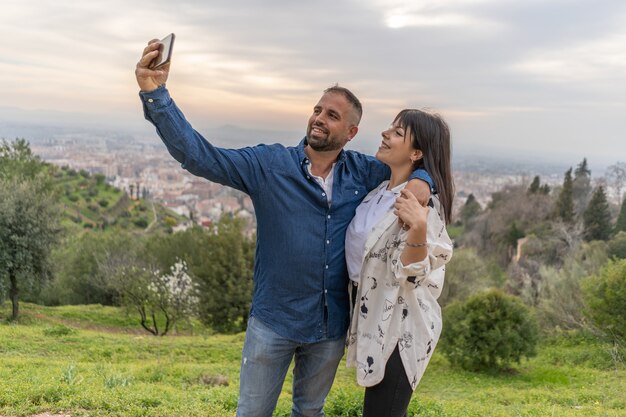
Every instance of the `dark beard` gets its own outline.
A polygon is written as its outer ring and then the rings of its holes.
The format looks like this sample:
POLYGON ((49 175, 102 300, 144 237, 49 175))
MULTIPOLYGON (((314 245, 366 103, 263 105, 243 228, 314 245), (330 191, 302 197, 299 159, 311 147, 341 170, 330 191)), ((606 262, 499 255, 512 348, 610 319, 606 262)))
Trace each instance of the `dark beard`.
POLYGON ((339 143, 329 138, 324 141, 320 141, 316 139, 312 139, 308 134, 307 136, 307 144, 314 150, 318 152, 323 152, 340 150, 343 146, 339 143))

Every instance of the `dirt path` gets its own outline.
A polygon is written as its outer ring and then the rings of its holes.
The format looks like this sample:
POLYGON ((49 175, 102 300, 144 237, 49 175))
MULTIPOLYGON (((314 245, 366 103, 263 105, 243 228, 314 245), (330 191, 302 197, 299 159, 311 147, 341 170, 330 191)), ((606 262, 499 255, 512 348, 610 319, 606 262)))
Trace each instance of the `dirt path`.
MULTIPOLYGON (((84 330, 92 330, 107 333, 138 335, 146 335, 147 333, 141 329, 118 328, 110 326, 100 325, 93 323, 86 323, 76 320, 72 320, 49 316, 41 313, 35 313, 31 315, 39 320, 55 324, 60 324, 84 330)), ((42 414, 42 416, 32 416, 35 417, 49 417, 42 414)))

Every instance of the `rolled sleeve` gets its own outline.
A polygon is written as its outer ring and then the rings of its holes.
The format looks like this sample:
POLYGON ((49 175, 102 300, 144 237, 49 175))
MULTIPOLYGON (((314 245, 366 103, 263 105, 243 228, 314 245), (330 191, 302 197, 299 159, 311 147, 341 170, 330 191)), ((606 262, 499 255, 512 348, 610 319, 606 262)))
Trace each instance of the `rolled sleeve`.
POLYGON ((436 188, 434 182, 427 171, 426 170, 422 168, 418 168, 411 173, 409 177, 409 181, 414 179, 418 179, 423 181, 427 183, 429 186, 432 194, 436 193, 436 188))
POLYGON ((405 245, 403 244, 398 248, 397 257, 393 265, 393 273, 395 278, 400 284, 402 286, 409 289, 413 289, 419 287, 428 277, 431 271, 429 256, 420 261, 409 264, 405 266, 402 262, 400 256, 405 245))

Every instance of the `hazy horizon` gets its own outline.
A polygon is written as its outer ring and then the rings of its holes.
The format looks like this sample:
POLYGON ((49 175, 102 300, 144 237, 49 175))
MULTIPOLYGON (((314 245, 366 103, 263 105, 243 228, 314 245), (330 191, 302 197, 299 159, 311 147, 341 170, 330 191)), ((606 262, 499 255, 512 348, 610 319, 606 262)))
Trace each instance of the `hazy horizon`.
MULTIPOLYGON (((428 108, 439 111, 450 124, 456 153, 502 156, 575 165, 585 156, 593 169, 626 160, 626 117, 626 3, 615 1, 558 0, 521 2, 512 0, 364 0, 321 1, 314 4, 281 1, 241 2, 181 0, 175 4, 160 0, 129 3, 118 0, 105 3, 28 0, 6 0, 0 10, 0 33, 4 40, 0 45, 0 137, 9 138, 17 128, 103 129, 142 136, 157 135, 143 117, 133 70, 147 40, 175 32, 177 37, 168 88, 182 110, 202 134, 228 125, 249 131, 280 132, 278 142, 291 145, 304 135, 306 121, 323 89, 337 82, 353 90, 360 97, 365 111, 359 134, 350 148, 372 153, 377 147, 381 131, 400 109, 407 107, 428 108)), ((243 139, 253 145, 261 140, 249 135, 243 139)))

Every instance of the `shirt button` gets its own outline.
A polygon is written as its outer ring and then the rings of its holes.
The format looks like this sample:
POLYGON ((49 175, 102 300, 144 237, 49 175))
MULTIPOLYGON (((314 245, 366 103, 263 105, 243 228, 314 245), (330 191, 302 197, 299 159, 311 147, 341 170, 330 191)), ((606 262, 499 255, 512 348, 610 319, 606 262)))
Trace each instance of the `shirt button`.
POLYGON ((327 265, 326 264, 325 269, 328 269, 330 267, 327 265))
POLYGON ((359 194, 358 193, 358 191, 355 191, 355 195, 359 194))
POLYGON ((155 101, 151 98, 149 98, 148 101, 149 103, 153 103, 155 101))
POLYGON ((330 244, 330 240, 326 240, 326 244, 330 244))
POLYGON ((330 219, 331 217, 331 215, 328 215, 327 218, 330 219))
POLYGON ((324 198, 326 195, 326 193, 323 192, 322 195, 324 198))
POLYGON ((327 295, 328 291, 326 288, 324 292, 325 292, 327 295))
POLYGON ((307 175, 307 179, 310 179, 310 176, 307 175))

